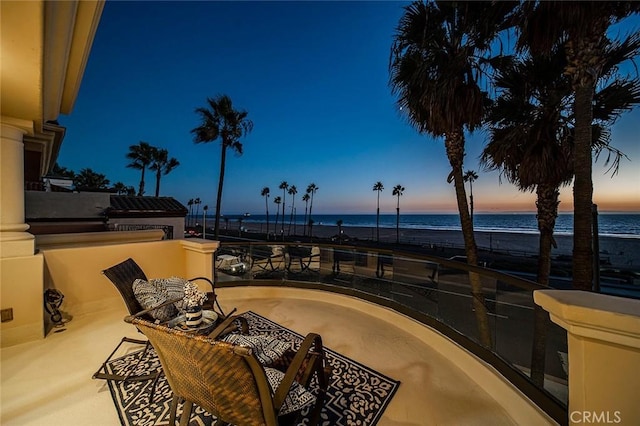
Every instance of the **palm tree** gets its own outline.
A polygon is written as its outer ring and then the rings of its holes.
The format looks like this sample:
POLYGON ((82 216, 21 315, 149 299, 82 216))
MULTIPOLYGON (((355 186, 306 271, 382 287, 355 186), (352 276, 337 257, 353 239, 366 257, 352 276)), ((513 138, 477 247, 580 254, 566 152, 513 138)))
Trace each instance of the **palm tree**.
MULTIPOLYGON (((575 135, 573 159, 573 168, 575 172, 573 188, 574 216, 573 243, 573 285, 575 289, 591 290, 593 279, 592 197, 593 193, 592 172, 592 131, 594 95, 597 81, 603 74, 603 68, 606 61, 606 47, 610 42, 607 37, 607 31, 611 25, 639 11, 640 3, 621 1, 599 2, 592 1, 586 2, 542 1, 540 2, 525 2, 520 27, 521 32, 518 42, 521 48, 530 49, 534 54, 551 52, 556 45, 564 45, 567 62, 565 73, 569 76, 574 96, 573 101, 573 109, 575 116, 575 135)), ((629 39, 638 37, 636 33, 622 42, 627 43, 629 39)))
POLYGON ((311 240, 313 237, 313 233, 312 229, 315 222, 312 218, 309 218, 308 222, 309 230, 309 234, 311 240))
POLYGON ((199 212, 199 206, 201 203, 201 202, 200 198, 195 198, 194 203, 196 207, 195 216, 194 214, 195 219, 194 220, 196 224, 199 212))
POLYGON ((195 143, 206 143, 221 139, 221 151, 220 170, 216 203, 214 237, 217 241, 219 235, 219 225, 221 213, 223 187, 227 149, 230 148, 240 156, 243 151, 243 146, 239 139, 250 133, 253 128, 253 123, 247 118, 248 114, 245 110, 234 110, 231 99, 226 95, 220 95, 214 98, 207 98, 208 108, 200 107, 195 110, 202 120, 201 125, 191 130, 195 143))
POLYGON ((305 193, 302 197, 302 201, 306 202, 305 203, 305 212, 303 224, 304 228, 303 229, 303 235, 306 236, 307 222, 308 209, 308 205, 310 198, 310 197, 309 193, 305 193))
POLYGON ((110 182, 104 174, 99 173, 95 172, 90 168, 85 168, 80 170, 79 174, 75 174, 73 181, 75 188, 80 191, 102 191, 108 189, 110 182))
POLYGON ((203 208, 203 238, 207 239, 206 238, 206 217, 208 209, 208 205, 205 205, 203 208))
POLYGON ((279 186, 280 187, 278 188, 283 190, 282 206, 282 217, 281 234, 284 241, 284 234, 285 212, 285 205, 287 189, 290 187, 286 181, 282 181, 279 186))
POLYGON ((384 188, 383 183, 379 181, 375 183, 373 187, 373 191, 377 191, 377 204, 376 225, 376 241, 380 242, 379 241, 379 224, 380 206, 379 208, 380 193, 384 188))
POLYGON ((291 235, 291 227, 293 221, 294 227, 294 236, 296 232, 295 229, 294 215, 295 209, 295 196, 297 193, 297 188, 295 185, 291 185, 288 190, 288 194, 292 196, 292 199, 291 212, 289 225, 288 234, 291 235))
POLYGON ((194 199, 189 199, 188 203, 187 204, 189 208, 189 214, 188 212, 189 218, 187 226, 190 226, 191 221, 192 217, 192 208, 194 203, 194 199))
POLYGON ((126 166, 129 168, 133 168, 137 170, 141 170, 141 178, 139 186, 138 196, 144 195, 145 189, 145 172, 152 160, 153 147, 148 142, 140 141, 138 145, 132 145, 129 147, 129 151, 126 155, 126 158, 132 161, 126 166))
POLYGON ((266 218, 266 229, 267 241, 269 238, 269 217, 268 200, 270 193, 270 188, 268 187, 264 187, 261 192, 261 196, 265 197, 266 218))
POLYGON ((282 201, 281 197, 280 196, 276 196, 274 199, 274 202, 277 206, 277 211, 274 228, 274 234, 276 234, 278 221, 279 217, 279 213, 280 211, 279 207, 282 201))
MULTIPOLYGON (((463 178, 464 140, 464 130, 473 131, 481 125, 489 99, 477 82, 482 80, 482 55, 489 50, 505 17, 514 6, 511 2, 415 2, 407 6, 395 33, 390 62, 390 84, 393 92, 398 98, 397 103, 410 122, 419 132, 438 137, 444 136, 447 156, 452 169, 451 175, 454 182, 467 259, 470 265, 477 265, 477 248, 469 213, 463 178)), ((491 347, 491 335, 480 277, 470 272, 469 277, 480 342, 484 347, 491 347)))
POLYGON ((52 176, 70 179, 72 179, 75 177, 75 173, 67 168, 61 166, 56 162, 53 167, 51 174, 52 176))
POLYGON ((470 219, 473 227, 474 202, 473 199, 473 189, 472 185, 474 181, 478 179, 478 176, 476 172, 472 170, 468 170, 464 173, 463 178, 464 182, 469 182, 469 190, 470 188, 469 195, 470 219))
POLYGON ((119 195, 135 195, 135 188, 126 185, 122 182, 118 182, 113 185, 113 190, 119 195))
POLYGON ((400 196, 402 196, 405 189, 402 185, 396 185, 393 189, 392 195, 397 197, 397 208, 396 206, 397 214, 396 239, 396 244, 399 244, 399 231, 400 213, 400 209, 399 204, 400 200, 400 196))
MULTIPOLYGON (((563 73, 566 63, 566 57, 560 45, 551 56, 528 57, 520 61, 509 61, 501 69, 496 79, 496 85, 502 89, 502 94, 497 100, 489 117, 491 125, 491 138, 482 155, 482 162, 490 168, 500 170, 501 174, 523 191, 536 191, 537 220, 540 233, 537 281, 543 285, 548 285, 551 266, 551 251, 556 245, 553 233, 558 212, 559 198, 559 187, 570 184, 573 177, 573 156, 574 135, 571 99, 572 91, 570 81, 563 73)), ((593 148, 598 152, 604 149, 613 150, 608 144, 609 135, 605 127, 616 119, 621 112, 640 102, 640 81, 630 82, 617 80, 603 86, 595 97, 594 109, 593 148)), ((535 306, 535 316, 534 351, 532 357, 531 377, 535 383, 542 384, 544 377, 544 338, 548 317, 542 308, 535 306)), ((613 163, 616 170, 619 158, 613 163)))
POLYGON ((312 211, 314 195, 317 191, 319 189, 317 185, 314 183, 310 183, 306 189, 306 193, 310 195, 309 219, 310 231, 310 236, 312 236, 311 228, 312 222, 312 211))
POLYGON ((156 180, 155 197, 159 197, 161 174, 167 175, 175 168, 180 165, 179 161, 174 157, 169 158, 167 149, 160 149, 153 147, 151 157, 151 162, 148 168, 156 172, 156 180))

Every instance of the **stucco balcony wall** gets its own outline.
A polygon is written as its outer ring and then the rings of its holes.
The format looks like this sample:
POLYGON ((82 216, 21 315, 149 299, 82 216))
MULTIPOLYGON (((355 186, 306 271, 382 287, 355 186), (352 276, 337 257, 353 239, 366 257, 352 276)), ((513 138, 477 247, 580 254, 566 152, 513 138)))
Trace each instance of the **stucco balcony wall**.
POLYGON ((46 289, 53 288, 63 293, 64 299, 61 309, 65 315, 76 316, 112 308, 113 304, 123 303, 121 297, 112 283, 100 272, 130 257, 134 258, 149 278, 155 278, 175 276, 188 277, 202 276, 212 278, 212 256, 218 246, 217 242, 197 239, 185 240, 161 240, 164 233, 160 230, 126 232, 107 232, 49 235, 38 236, 36 243, 38 255, 21 258, 2 259, 2 289, 3 307, 13 307, 14 320, 2 324, 2 347, 43 338, 51 327, 49 315, 45 312, 43 294, 46 289))

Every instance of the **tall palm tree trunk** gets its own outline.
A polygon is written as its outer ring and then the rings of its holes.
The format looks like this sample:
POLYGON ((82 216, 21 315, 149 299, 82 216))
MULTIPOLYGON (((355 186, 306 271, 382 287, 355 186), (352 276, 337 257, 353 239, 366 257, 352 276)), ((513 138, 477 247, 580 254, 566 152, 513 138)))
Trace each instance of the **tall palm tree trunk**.
POLYGON ((161 174, 161 170, 158 170, 156 173, 156 182, 155 197, 159 197, 160 186, 161 174))
MULTIPOLYGON (((281 233, 282 240, 283 242, 285 238, 284 229, 286 217, 285 210, 285 200, 286 196, 283 196, 282 207, 282 214, 281 233)), ((286 190, 282 191, 286 193, 286 190)))
POLYGON ((268 241, 269 239, 269 215, 268 202, 268 198, 269 197, 265 196, 265 200, 266 216, 266 237, 268 241))
POLYGON ((221 158, 220 173, 218 187, 216 202, 216 207, 214 235, 214 240, 219 240, 219 234, 221 211, 221 205, 223 186, 225 170, 226 156, 226 150, 227 148, 224 142, 221 145, 221 158))
MULTIPOLYGON (((291 229, 294 217, 295 202, 295 198, 293 198, 291 207, 291 211, 288 229, 288 235, 291 235, 291 229)), ((295 226, 294 228, 294 235, 295 233, 295 226)))
POLYGON ((376 241, 378 242, 380 241, 379 232, 379 220, 380 212, 379 203, 379 199, 380 191, 378 191, 377 198, 377 206, 376 225, 376 241))
POLYGON ((470 182, 470 193, 469 198, 470 214, 470 218, 472 226, 473 226, 474 220, 474 204, 473 195, 472 182, 470 182))
POLYGON ((592 226, 592 196, 593 192, 592 175, 592 157, 591 153, 592 125, 593 116, 592 103, 594 87, 592 84, 578 86, 575 91, 575 131, 574 164, 575 175, 573 192, 574 196, 573 263, 573 288, 588 291, 592 290, 593 275, 592 226))
POLYGON ((400 214, 399 201, 400 195, 398 195, 398 199, 397 206, 396 210, 397 210, 396 232, 396 244, 399 244, 399 228, 400 214))
MULTIPOLYGON (((537 185, 537 214, 538 228, 540 233, 539 244, 537 282, 548 287, 551 268, 551 255, 552 247, 557 247, 553 236, 559 203, 559 192, 557 187, 553 185, 537 185)), ((544 386, 544 376, 546 361, 546 338, 549 325, 549 315, 542 307, 536 304, 534 308, 534 321, 531 368, 531 381, 540 386, 544 386)))
POLYGON ((309 212, 309 223, 310 221, 309 230, 309 235, 312 239, 312 227, 311 223, 312 217, 313 198, 313 193, 312 191, 311 196, 309 212))
POLYGON ((142 168, 141 175, 141 179, 139 185, 139 187, 138 196, 142 196, 144 194, 145 186, 145 172, 146 166, 143 165, 142 168))
MULTIPOLYGON (((477 266, 478 262, 477 255, 477 248, 473 231, 473 226, 470 217, 465 188, 463 174, 464 142, 462 128, 458 131, 449 133, 445 137, 445 145, 448 159, 451 165, 462 231, 465 244, 465 251, 467 258, 467 263, 473 266, 477 266)), ((492 341, 487 312, 480 276, 477 273, 469 272, 469 279, 471 288, 472 304, 475 314, 478 330, 479 341, 485 348, 492 348, 492 341)))

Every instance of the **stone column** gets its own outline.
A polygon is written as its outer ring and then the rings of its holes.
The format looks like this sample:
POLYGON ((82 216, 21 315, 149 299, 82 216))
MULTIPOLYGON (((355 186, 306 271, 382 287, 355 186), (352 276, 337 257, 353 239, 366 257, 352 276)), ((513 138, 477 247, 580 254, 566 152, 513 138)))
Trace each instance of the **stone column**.
POLYGON ((640 388, 640 300, 617 297, 582 291, 550 290, 539 290, 534 292, 534 301, 549 312, 552 321, 567 330, 569 378, 569 424, 640 424, 640 406, 639 402, 640 388))
POLYGON ((30 227, 25 222, 24 185, 24 152, 23 135, 32 132, 33 123, 29 121, 16 119, 9 117, 2 117, 1 122, 0 145, 0 256, 4 258, 26 256, 33 255, 35 245, 34 236, 26 231, 30 227))

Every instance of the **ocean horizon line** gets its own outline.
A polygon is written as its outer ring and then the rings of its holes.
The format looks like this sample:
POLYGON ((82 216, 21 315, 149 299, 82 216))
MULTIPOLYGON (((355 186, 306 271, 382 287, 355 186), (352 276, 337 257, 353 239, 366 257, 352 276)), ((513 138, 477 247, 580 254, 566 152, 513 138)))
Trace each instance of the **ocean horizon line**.
MULTIPOLYGON (((451 231, 461 231, 459 214, 401 214, 397 223, 398 218, 396 214, 381 213, 379 217, 375 214, 319 214, 313 213, 314 226, 321 226, 338 227, 338 221, 344 229, 355 227, 374 228, 378 226, 382 229, 394 228, 398 227, 404 230, 417 229, 451 231)), ((518 213, 516 214, 474 214, 474 230, 480 232, 505 232, 531 234, 539 234, 536 213, 518 213)), ((608 236, 640 238, 640 214, 627 213, 623 214, 615 214, 601 213, 598 217, 598 234, 602 236, 608 236)), ((228 227, 230 222, 247 230, 266 232, 265 225, 267 221, 267 214, 256 214, 244 215, 234 216, 223 216, 221 221, 223 225, 228 227)), ((309 218, 302 214, 285 214, 283 224, 282 216, 280 212, 269 214, 269 231, 275 230, 276 215, 278 219, 278 226, 288 231, 292 227, 304 227, 309 218)), ((573 214, 559 214, 556 220, 554 235, 573 235, 573 214)), ((188 221, 197 223, 203 220, 203 216, 195 214, 188 217, 188 221)), ((207 226, 211 226, 215 215, 206 215, 207 226)))
MULTIPOLYGON (((516 215, 520 214, 527 215, 536 215, 538 211, 474 211, 473 215, 516 215)), ((409 212, 405 213, 401 212, 400 216, 433 215, 446 215, 459 216, 459 212, 409 212)), ((344 216, 377 215, 368 211, 364 212, 336 213, 314 213, 314 215, 323 216, 344 216)), ((265 216, 265 212, 245 212, 243 213, 229 213, 221 214, 221 217, 228 217, 232 218, 258 216, 265 216)), ((640 215, 640 211, 628 211, 618 210, 604 211, 598 211, 598 214, 617 215, 640 215)), ((397 212, 381 212, 380 215, 395 216, 396 218, 397 212)), ((573 215, 573 211, 560 211, 557 215, 573 215)), ((209 209, 208 217, 215 217, 214 209, 209 209)), ((269 212, 270 217, 276 214, 269 212)), ((297 213, 298 216, 303 216, 303 213, 297 213)), ((190 216, 196 217, 195 213, 190 216)), ((200 213, 198 216, 201 217, 200 213)))

